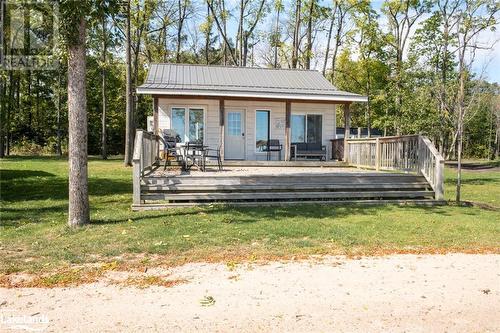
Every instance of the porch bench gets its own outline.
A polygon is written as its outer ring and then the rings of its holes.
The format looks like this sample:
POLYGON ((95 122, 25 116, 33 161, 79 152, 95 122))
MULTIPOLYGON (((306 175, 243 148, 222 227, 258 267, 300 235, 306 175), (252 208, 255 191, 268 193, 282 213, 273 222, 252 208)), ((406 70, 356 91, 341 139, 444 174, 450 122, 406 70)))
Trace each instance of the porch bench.
POLYGON ((326 160, 326 156, 327 152, 326 147, 320 143, 292 143, 292 149, 291 154, 295 161, 298 158, 319 158, 319 160, 326 160))

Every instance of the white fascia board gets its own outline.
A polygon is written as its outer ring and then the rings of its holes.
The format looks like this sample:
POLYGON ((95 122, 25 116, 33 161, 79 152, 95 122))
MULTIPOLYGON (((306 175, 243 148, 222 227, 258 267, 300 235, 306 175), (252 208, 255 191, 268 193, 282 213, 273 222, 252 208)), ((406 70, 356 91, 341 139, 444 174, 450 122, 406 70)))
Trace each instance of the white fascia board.
POLYGON ((216 91, 218 92, 195 90, 174 90, 170 89, 144 88, 138 87, 136 90, 138 94, 153 95, 172 95, 195 96, 227 97, 250 98, 262 98, 279 99, 302 100, 306 101, 311 100, 317 100, 337 102, 367 102, 368 100, 366 96, 358 95, 317 95, 313 94, 305 95, 300 95, 280 93, 266 93, 238 92, 224 91, 226 92, 216 91))

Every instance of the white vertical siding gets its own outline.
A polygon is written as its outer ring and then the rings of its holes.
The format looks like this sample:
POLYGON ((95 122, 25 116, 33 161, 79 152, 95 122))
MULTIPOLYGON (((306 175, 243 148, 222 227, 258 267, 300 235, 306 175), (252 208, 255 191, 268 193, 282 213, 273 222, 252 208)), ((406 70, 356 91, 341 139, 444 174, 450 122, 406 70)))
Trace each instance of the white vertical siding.
MULTIPOLYGON (((279 140, 281 144, 284 144, 285 138, 285 102, 251 101, 241 101, 225 101, 225 109, 244 109, 246 114, 246 122, 245 126, 246 130, 245 136, 246 136, 245 154, 247 160, 266 160, 266 153, 256 153, 256 130, 255 126, 256 110, 266 110, 270 111, 270 138, 279 140)), ((278 158, 278 153, 273 153, 272 159, 274 160, 278 158)), ((284 159, 284 149, 282 155, 282 159, 284 159)))
MULTIPOLYGON (((246 140, 245 149, 246 160, 266 160, 266 153, 256 153, 255 126, 255 114, 256 110, 269 110, 271 122, 270 125, 270 138, 279 140, 284 146, 285 140, 285 102, 229 100, 225 100, 225 109, 241 109, 245 110, 245 136, 246 140)), ((169 129, 171 124, 170 117, 171 108, 176 107, 186 107, 203 108, 205 111, 205 129, 204 138, 205 144, 213 148, 217 148, 220 143, 219 110, 219 104, 218 100, 206 99, 185 99, 159 98, 158 102, 159 112, 159 129, 169 129)), ((309 103, 291 103, 291 113, 305 113, 322 114, 322 137, 323 145, 327 146, 329 158, 331 153, 330 144, 330 140, 335 138, 335 131, 336 127, 335 118, 335 105, 331 104, 309 103)), ((273 160, 277 159, 277 153, 273 153, 273 160)), ((284 149, 281 156, 284 160, 284 149)))

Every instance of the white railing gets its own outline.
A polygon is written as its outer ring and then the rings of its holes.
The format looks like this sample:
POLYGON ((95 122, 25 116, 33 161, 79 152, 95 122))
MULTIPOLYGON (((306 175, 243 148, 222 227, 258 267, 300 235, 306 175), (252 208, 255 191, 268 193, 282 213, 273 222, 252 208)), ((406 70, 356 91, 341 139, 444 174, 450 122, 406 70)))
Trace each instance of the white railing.
POLYGON ((136 133, 134 145, 133 162, 133 204, 140 204, 140 184, 141 178, 151 172, 159 160, 159 140, 160 138, 152 133, 141 130, 137 130, 136 133))
POLYGON ((434 191, 436 200, 444 200, 444 159, 437 150, 429 139, 423 136, 417 135, 409 135, 407 136, 400 136, 373 138, 353 139, 346 140, 347 163, 353 166, 365 168, 372 168, 378 170, 392 170, 415 173, 423 175, 429 183, 434 191))

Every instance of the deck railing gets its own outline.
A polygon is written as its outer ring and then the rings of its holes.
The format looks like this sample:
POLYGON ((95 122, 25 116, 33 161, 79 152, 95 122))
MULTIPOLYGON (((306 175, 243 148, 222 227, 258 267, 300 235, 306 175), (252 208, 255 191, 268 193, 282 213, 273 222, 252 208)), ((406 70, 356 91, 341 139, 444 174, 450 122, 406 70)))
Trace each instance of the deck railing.
POLYGON ((347 163, 353 166, 365 168, 372 168, 376 170, 392 170, 415 173, 423 175, 429 183, 434 191, 436 200, 444 200, 444 159, 437 150, 429 139, 423 136, 417 135, 409 135, 407 136, 400 136, 373 138, 353 139, 346 140, 347 146, 347 163))
POLYGON ((140 204, 140 184, 141 178, 149 173, 153 170, 153 166, 157 164, 159 160, 159 140, 160 138, 152 133, 137 129, 134 144, 133 163, 133 204, 140 204))

